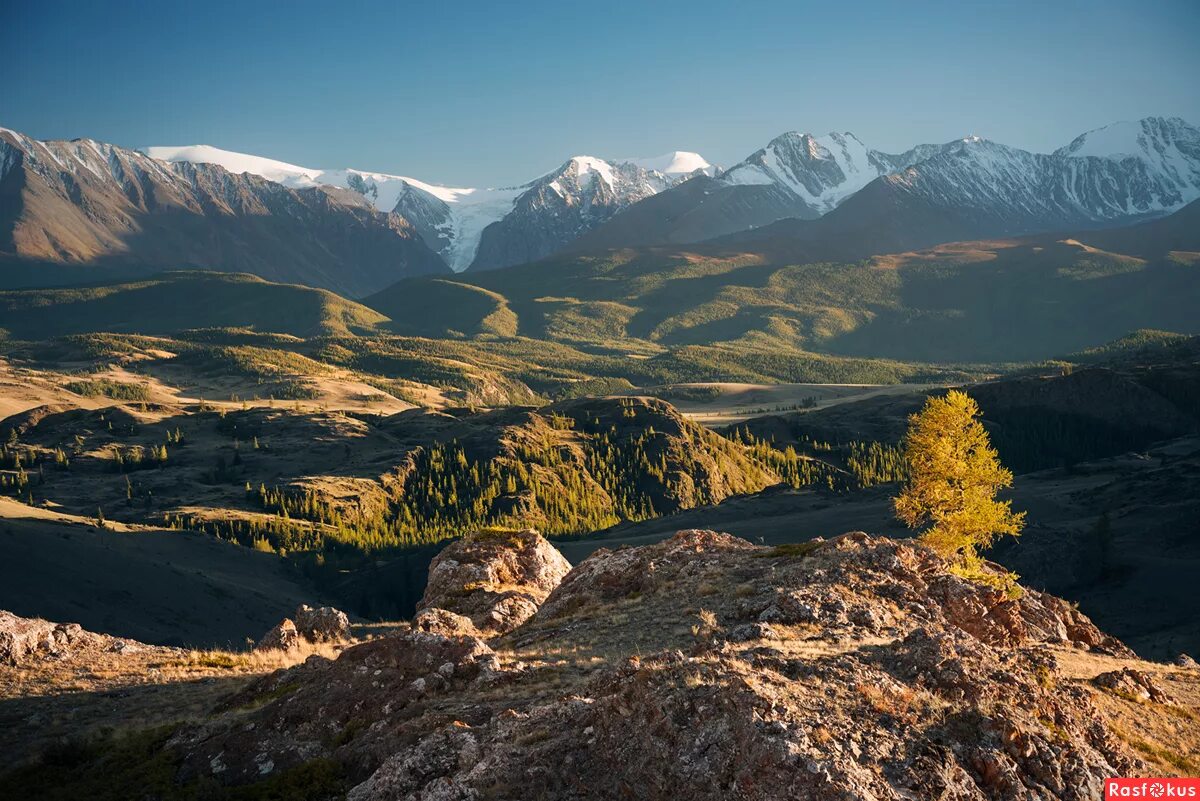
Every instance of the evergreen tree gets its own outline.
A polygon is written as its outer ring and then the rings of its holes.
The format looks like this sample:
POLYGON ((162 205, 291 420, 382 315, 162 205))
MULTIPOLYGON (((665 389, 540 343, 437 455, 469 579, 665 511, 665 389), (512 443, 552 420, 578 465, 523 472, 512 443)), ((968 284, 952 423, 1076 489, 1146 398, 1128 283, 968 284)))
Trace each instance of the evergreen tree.
POLYGON ((920 538, 953 564, 956 573, 1013 591, 1016 574, 997 577, 983 570, 979 550, 988 548, 998 536, 1020 534, 1025 514, 1011 511, 1011 502, 996 500, 997 491, 1012 485, 1012 473, 1000 464, 997 453, 991 446, 986 431, 978 419, 980 411, 976 402, 963 392, 952 390, 944 398, 929 397, 921 411, 909 417, 909 427, 903 446, 909 475, 900 495, 893 500, 897 516, 912 529, 928 526, 920 538))

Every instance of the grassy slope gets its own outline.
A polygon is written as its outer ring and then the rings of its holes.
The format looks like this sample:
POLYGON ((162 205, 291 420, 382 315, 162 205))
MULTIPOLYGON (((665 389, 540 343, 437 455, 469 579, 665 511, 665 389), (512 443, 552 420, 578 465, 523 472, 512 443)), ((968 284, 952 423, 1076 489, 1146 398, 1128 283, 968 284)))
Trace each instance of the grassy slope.
POLYGON ((296 285, 271 283, 250 275, 189 271, 162 274, 142 281, 71 288, 0 292, 0 325, 14 338, 35 339, 98 331, 167 334, 191 328, 238 326, 299 336, 310 336, 370 331, 387 320, 383 315, 328 291, 296 285))
MULTIPOLYGON (((919 252, 877 257, 857 263, 788 263, 764 248, 752 253, 703 255, 699 250, 640 249, 561 258, 452 279, 464 297, 474 288, 488 297, 488 304, 455 303, 436 316, 409 317, 404 330, 433 337, 485 329, 484 315, 502 308, 520 335, 578 345, 641 348, 721 347, 747 351, 810 352, 911 361, 990 362, 1035 359, 1084 348, 1146 326, 1197 332, 1192 299, 1200 295, 1200 274, 1187 256, 1200 248, 1199 208, 1188 207, 1172 217, 1123 229, 1066 236, 1044 236, 1001 242, 954 243, 919 252)), ((439 302, 448 282, 410 279, 363 302, 392 317, 439 302)))

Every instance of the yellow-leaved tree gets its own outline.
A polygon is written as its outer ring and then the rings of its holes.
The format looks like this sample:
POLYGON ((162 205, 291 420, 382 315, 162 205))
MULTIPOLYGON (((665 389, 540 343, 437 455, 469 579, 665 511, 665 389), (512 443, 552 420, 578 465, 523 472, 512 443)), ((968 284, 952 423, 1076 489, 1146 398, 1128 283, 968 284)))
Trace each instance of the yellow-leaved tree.
POLYGON ((909 475, 900 495, 894 499, 895 514, 912 529, 927 527, 920 538, 952 563, 955 573, 1015 593, 1017 575, 984 571, 979 552, 1004 535, 1018 536, 1023 525, 1025 513, 1012 512, 1010 501, 997 501, 996 492, 1012 485, 1012 473, 1002 466, 981 422, 978 404, 964 392, 952 390, 943 397, 929 397, 920 413, 911 415, 903 447, 909 475))

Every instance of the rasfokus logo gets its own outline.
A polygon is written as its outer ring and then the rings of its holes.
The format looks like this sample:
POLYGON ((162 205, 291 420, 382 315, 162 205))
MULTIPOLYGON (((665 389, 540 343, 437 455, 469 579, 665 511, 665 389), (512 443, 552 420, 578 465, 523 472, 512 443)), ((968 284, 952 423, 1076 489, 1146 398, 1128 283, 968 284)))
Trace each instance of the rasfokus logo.
POLYGON ((1112 799, 1200 799, 1200 778, 1114 778, 1104 781, 1105 801, 1112 799))

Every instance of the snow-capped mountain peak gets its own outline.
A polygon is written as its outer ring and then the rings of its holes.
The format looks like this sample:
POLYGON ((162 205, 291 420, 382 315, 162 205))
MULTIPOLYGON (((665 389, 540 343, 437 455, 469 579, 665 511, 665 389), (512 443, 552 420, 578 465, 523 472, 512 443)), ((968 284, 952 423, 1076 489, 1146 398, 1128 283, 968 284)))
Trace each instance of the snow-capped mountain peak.
POLYGON ((571 173, 575 178, 585 180, 591 177, 597 177, 605 182, 610 189, 614 189, 616 185, 616 177, 614 173, 613 165, 609 162, 593 156, 580 155, 572 157, 567 163, 565 169, 571 173))
POLYGON ((634 165, 646 170, 672 177, 691 175, 697 172, 710 175, 717 171, 715 167, 708 162, 698 153, 686 151, 673 151, 656 157, 623 159, 618 162, 634 165))
POLYGON ((734 185, 775 185, 809 206, 815 215, 823 214, 871 181, 895 168, 895 158, 872 150, 850 132, 834 132, 818 137, 809 134, 792 131, 777 136, 765 147, 721 175, 723 182, 734 185))
POLYGON ((1137 121, 1122 121, 1089 131, 1077 137, 1066 146, 1055 151, 1056 155, 1080 157, 1123 158, 1143 158, 1152 151, 1162 151, 1172 148, 1194 154, 1200 145, 1200 131, 1180 118, 1148 117, 1137 121))
POLYGON ((173 147, 146 147, 142 152, 154 159, 170 162, 183 162, 216 164, 235 174, 249 173, 280 183, 303 181, 313 182, 322 172, 267 158, 223 150, 207 144, 173 147))
MULTIPOLYGON (((327 185, 351 189, 363 195, 380 210, 402 215, 418 229, 428 244, 457 272, 475 263, 486 228, 513 215, 521 199, 544 188, 553 192, 578 220, 547 240, 520 258, 543 256, 630 204, 669 187, 699 170, 710 172, 714 170, 699 154, 677 151, 656 158, 613 161, 586 155, 574 156, 553 172, 520 186, 493 189, 444 186, 404 176, 350 169, 316 169, 204 145, 174 147, 148 147, 142 152, 159 161, 218 164, 233 173, 250 173, 293 188, 327 185)), ((513 258, 494 255, 488 258, 505 264, 513 258)), ((543 199, 524 204, 532 208, 551 201, 543 199)), ((541 233, 526 231, 525 235, 539 240, 541 233)))

